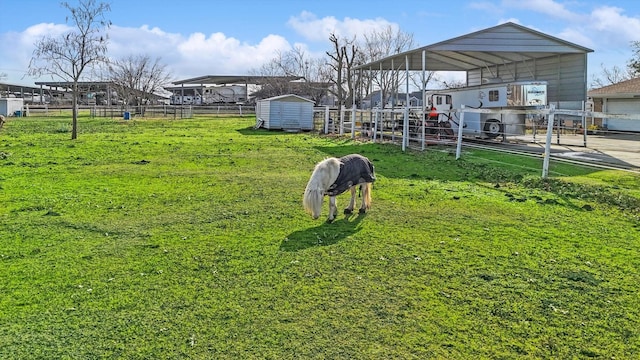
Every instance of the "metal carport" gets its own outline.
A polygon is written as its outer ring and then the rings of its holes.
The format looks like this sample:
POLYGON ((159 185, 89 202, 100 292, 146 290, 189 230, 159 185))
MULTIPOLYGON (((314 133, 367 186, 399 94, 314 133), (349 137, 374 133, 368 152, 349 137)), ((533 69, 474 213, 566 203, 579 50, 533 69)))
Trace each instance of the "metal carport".
POLYGON ((540 32, 511 22, 503 24, 437 43, 401 53, 355 67, 353 71, 406 71, 406 93, 409 94, 409 73, 413 71, 422 71, 424 80, 425 71, 466 71, 466 86, 478 85, 497 79, 503 82, 526 80, 548 81, 548 103, 554 103, 557 108, 580 110, 587 97, 587 54, 593 50, 540 32))

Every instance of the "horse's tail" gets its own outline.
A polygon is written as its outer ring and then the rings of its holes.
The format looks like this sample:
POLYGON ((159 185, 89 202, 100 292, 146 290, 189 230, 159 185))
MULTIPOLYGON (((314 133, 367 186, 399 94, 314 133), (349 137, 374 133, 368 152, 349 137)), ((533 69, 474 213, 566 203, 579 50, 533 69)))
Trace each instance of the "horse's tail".
POLYGON ((363 192, 362 196, 362 200, 364 205, 364 208, 368 210, 369 209, 371 208, 371 201, 372 183, 366 183, 362 185, 363 192))

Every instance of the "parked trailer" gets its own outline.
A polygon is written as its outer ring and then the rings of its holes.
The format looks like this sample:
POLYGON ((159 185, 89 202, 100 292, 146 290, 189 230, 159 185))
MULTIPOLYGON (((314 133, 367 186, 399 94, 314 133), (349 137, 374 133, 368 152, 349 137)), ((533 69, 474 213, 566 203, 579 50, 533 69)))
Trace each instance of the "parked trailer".
MULTIPOLYGON (((467 108, 473 108, 525 110, 538 109, 547 105, 547 81, 523 81, 519 82, 486 84, 477 86, 426 92, 426 101, 431 112, 435 109, 437 116, 427 116, 427 127, 443 128, 443 124, 453 132, 457 133, 459 125, 459 115, 454 111, 463 105, 467 108)), ((525 114, 494 114, 474 113, 466 112, 464 118, 463 135, 474 136, 484 138, 494 138, 502 134, 517 135, 524 135, 525 114)))

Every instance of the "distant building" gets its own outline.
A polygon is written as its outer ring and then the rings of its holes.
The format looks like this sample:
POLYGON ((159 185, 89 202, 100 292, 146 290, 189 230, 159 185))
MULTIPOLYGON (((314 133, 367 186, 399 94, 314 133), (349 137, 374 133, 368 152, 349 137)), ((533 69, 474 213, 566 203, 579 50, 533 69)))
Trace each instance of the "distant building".
MULTIPOLYGON (((594 111, 615 114, 640 114, 640 78, 636 78, 591 90, 587 93, 594 103, 594 111)), ((599 120, 600 124, 609 130, 624 131, 640 131, 640 120, 626 119, 605 118, 599 120)))

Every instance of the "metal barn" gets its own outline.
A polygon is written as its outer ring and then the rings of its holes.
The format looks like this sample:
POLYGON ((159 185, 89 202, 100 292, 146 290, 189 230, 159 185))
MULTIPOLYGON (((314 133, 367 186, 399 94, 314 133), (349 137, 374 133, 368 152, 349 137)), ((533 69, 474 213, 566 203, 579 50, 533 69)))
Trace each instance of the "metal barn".
POLYGON ((260 100, 256 103, 256 116, 259 123, 266 129, 278 129, 291 131, 308 130, 313 130, 313 109, 314 103, 313 101, 294 94, 288 94, 260 100))
POLYGON ((407 72, 424 71, 466 71, 466 85, 471 86, 499 82, 506 83, 529 80, 546 81, 548 85, 547 89, 548 103, 555 104, 557 108, 580 110, 587 99, 587 56, 592 50, 514 23, 510 22, 391 56, 357 67, 355 71, 368 71, 373 74, 386 71, 407 72))

